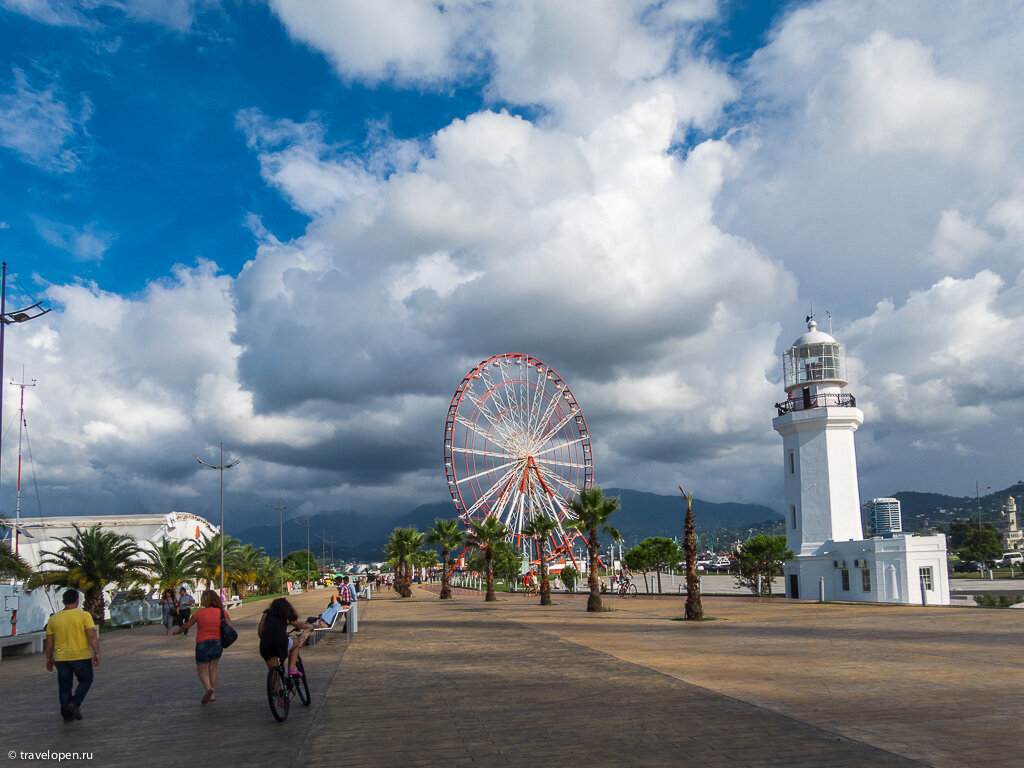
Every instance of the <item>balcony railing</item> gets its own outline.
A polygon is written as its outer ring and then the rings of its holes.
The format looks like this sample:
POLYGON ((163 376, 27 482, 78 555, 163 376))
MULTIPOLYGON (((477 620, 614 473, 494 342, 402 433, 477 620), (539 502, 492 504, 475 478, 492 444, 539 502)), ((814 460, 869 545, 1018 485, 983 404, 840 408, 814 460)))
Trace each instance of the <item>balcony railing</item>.
POLYGON ((851 394, 820 394, 806 398, 794 398, 775 404, 780 416, 786 413, 814 408, 827 407, 856 407, 856 397, 851 394))

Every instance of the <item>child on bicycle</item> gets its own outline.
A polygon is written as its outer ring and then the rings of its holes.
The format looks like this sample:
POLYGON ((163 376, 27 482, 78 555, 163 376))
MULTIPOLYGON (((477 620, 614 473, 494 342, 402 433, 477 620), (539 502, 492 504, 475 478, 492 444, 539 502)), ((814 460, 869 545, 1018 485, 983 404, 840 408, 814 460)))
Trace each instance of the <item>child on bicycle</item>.
POLYGON ((306 633, 298 640, 287 633, 289 625, 306 630, 311 630, 311 626, 306 622, 299 620, 297 612, 286 598, 281 597, 274 600, 264 612, 257 630, 260 639, 259 652, 269 668, 273 668, 281 660, 288 659, 288 674, 294 676, 302 675, 295 669, 301 643, 305 639, 306 633))

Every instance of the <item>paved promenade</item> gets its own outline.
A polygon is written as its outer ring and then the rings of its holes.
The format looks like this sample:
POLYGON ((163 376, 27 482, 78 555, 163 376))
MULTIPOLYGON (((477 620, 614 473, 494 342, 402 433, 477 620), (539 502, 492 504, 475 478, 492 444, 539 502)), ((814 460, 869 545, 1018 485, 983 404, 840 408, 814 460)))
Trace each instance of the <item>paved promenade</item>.
MULTIPOLYGON (((516 594, 486 606, 476 592, 442 604, 429 591, 419 590, 406 602, 387 594, 361 605, 360 634, 303 652, 314 698, 310 708, 294 703, 288 722, 274 723, 266 704, 264 667, 255 652, 255 627, 263 603, 249 604, 232 613, 242 637, 222 659, 218 701, 202 707, 192 657, 193 639, 166 638, 159 626, 103 634, 104 659, 83 710, 86 720, 65 726, 57 713, 55 675, 44 672, 42 656, 10 659, 0 664, 4 720, 3 751, 89 751, 104 766, 161 766, 188 763, 267 766, 512 766, 608 764, 618 766, 1001 766, 1017 764, 1024 748, 1015 707, 1024 673, 1023 612, 857 606, 709 597, 705 611, 718 620, 695 624, 670 620, 682 612, 681 600, 608 599, 613 611, 587 616, 582 597, 561 595, 550 609, 516 594)), ((325 591, 295 598, 300 614, 315 613, 327 599, 325 591)))

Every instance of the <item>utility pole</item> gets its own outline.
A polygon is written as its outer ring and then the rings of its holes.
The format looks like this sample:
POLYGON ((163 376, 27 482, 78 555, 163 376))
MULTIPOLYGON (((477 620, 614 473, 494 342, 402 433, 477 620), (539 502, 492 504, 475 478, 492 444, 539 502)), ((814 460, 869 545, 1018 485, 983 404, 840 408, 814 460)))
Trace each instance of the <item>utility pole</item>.
POLYGON ((22 376, 22 382, 19 386, 16 381, 12 380, 11 384, 20 387, 19 424, 18 462, 17 477, 15 533, 15 543, 14 552, 16 556, 19 552, 20 524, 20 516, 22 495, 21 490, 22 446, 23 427, 25 426, 24 409, 24 392, 26 387, 32 387, 36 386, 36 381, 34 378, 30 384, 25 384, 25 371, 23 365, 22 376))
POLYGON ((306 579, 308 584, 310 577, 309 578, 310 571, 310 529, 314 523, 308 518, 309 522, 303 523, 296 520, 296 524, 307 529, 307 562, 306 579))
POLYGON ((283 504, 283 493, 279 493, 279 505, 275 507, 265 503, 265 506, 272 510, 279 511, 280 517, 280 551, 281 575, 281 592, 284 593, 285 589, 285 578, 283 562, 284 557, 283 544, 283 511, 289 507, 283 504))
POLYGON ((235 466, 241 462, 237 460, 224 465, 223 448, 223 442, 219 443, 220 453, 220 461, 219 465, 213 465, 205 462, 196 455, 192 454, 195 459, 199 464, 212 469, 219 470, 220 474, 220 572, 219 584, 220 594, 223 599, 224 593, 224 542, 225 534, 224 527, 223 476, 224 470, 235 466))
POLYGON ((978 514, 978 524, 980 529, 982 524, 981 521, 981 516, 982 510, 980 500, 980 490, 987 490, 991 489, 991 486, 981 487, 978 481, 976 479, 976 495, 978 514))

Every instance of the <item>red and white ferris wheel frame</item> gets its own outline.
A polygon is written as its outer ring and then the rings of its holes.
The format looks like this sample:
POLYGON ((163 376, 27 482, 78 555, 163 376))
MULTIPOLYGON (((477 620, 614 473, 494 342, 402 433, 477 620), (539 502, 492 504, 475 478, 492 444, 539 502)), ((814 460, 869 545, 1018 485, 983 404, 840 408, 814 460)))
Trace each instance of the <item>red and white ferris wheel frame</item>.
POLYGON ((582 411, 568 385, 551 367, 530 355, 509 352, 486 359, 469 371, 457 388, 447 413, 444 440, 444 464, 449 491, 460 519, 467 525, 494 515, 510 529, 510 540, 520 547, 525 537, 521 528, 532 517, 541 514, 554 520, 558 526, 549 539, 549 553, 571 556, 571 544, 580 534, 563 526, 569 513, 569 501, 577 496, 580 489, 593 487, 593 461, 590 437, 582 411))

